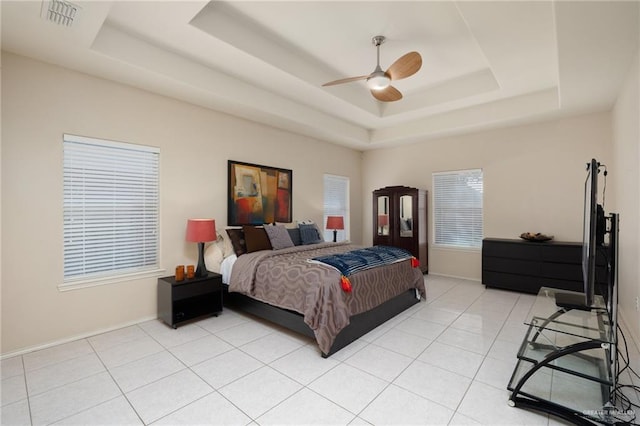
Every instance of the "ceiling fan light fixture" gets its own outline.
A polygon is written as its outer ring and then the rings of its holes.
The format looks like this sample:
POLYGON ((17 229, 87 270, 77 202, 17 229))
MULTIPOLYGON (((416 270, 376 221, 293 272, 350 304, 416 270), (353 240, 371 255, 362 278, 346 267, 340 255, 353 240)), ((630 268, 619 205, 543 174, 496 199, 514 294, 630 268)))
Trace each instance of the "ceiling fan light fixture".
POLYGON ((398 58, 385 72, 380 65, 380 46, 385 40, 385 36, 376 36, 372 38, 372 42, 376 48, 377 58, 376 67, 371 74, 345 78, 328 82, 321 86, 330 86, 358 81, 365 80, 372 96, 377 100, 383 102, 391 102, 400 100, 403 97, 401 92, 391 85, 391 81, 403 79, 413 75, 421 68, 422 63, 422 59, 419 53, 414 51, 406 54, 398 58))
POLYGON ((383 74, 381 75, 373 75, 367 79, 366 83, 368 88, 371 90, 382 90, 387 88, 391 84, 391 79, 387 75, 383 74))

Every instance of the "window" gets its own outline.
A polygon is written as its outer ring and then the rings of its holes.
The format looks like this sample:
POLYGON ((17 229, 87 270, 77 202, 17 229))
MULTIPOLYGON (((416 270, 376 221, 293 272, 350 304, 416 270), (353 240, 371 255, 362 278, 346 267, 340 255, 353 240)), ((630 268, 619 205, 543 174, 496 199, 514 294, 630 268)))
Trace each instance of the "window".
POLYGON ((482 244, 483 228, 483 175, 480 169, 436 173, 432 175, 433 179, 434 229, 434 244, 438 245, 465 248, 480 248, 482 244))
MULTIPOLYGON (((349 239, 349 179, 346 177, 324 174, 324 211, 323 222, 321 226, 323 230, 326 225, 328 216, 342 216, 344 223, 344 230, 338 230, 337 237, 337 241, 343 241, 349 239)), ((324 236, 325 241, 333 241, 333 230, 328 230, 324 229, 324 236)))
POLYGON ((64 282, 61 288, 71 288, 85 285, 89 281, 98 281, 130 274, 158 270, 159 263, 159 149, 69 135, 64 135, 63 147, 64 153, 64 250, 64 282))

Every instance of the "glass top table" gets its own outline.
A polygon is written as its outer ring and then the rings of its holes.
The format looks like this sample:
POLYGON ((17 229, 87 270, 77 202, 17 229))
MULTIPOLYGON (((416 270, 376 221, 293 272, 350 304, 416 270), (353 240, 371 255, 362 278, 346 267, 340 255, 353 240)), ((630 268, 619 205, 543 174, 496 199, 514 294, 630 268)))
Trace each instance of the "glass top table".
POLYGON ((603 296, 595 296, 593 306, 587 309, 574 302, 584 300, 584 294, 564 290, 542 287, 525 321, 529 327, 517 354, 518 360, 510 381, 507 387, 512 393, 508 404, 540 410, 560 416, 573 422, 577 419, 590 419, 600 423, 607 423, 604 411, 614 384, 612 362, 615 357, 615 342, 616 334, 611 324, 603 296))
POLYGON ((583 293, 544 287, 542 286, 527 316, 525 324, 536 328, 541 331, 546 330, 570 335, 580 338, 600 340, 604 343, 614 343, 615 334, 608 317, 606 304, 603 297, 599 295, 595 295, 592 306, 588 309, 567 309, 561 300, 584 300, 583 293))

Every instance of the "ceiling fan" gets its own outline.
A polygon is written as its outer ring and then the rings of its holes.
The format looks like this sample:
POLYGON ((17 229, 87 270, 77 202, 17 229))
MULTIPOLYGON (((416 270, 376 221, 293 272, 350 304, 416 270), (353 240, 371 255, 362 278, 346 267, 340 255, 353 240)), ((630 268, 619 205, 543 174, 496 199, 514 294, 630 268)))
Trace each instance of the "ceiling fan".
POLYGON ((373 97, 382 102, 390 102, 400 100, 403 96, 396 88, 390 85, 391 81, 399 80, 410 76, 414 74, 421 68, 422 62, 421 55, 417 52, 409 52, 398 59, 384 72, 380 66, 380 45, 385 42, 385 37, 380 35, 372 37, 372 42, 377 49, 377 65, 375 69, 371 74, 361 76, 345 78, 333 81, 323 84, 323 86, 331 86, 365 79, 373 97))

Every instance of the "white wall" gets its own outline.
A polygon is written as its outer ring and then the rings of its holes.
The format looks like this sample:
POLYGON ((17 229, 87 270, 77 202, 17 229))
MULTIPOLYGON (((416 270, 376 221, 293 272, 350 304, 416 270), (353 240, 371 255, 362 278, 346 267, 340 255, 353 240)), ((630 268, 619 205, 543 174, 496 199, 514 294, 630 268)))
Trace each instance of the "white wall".
POLYGON ((623 320, 633 334, 635 342, 640 344, 640 313, 636 308, 636 298, 640 297, 640 227, 638 223, 640 215, 640 106, 639 59, 637 55, 621 90, 613 112, 613 163, 609 168, 615 194, 615 203, 607 212, 611 211, 620 213, 619 266, 619 311, 623 320))
MULTIPOLYGON (((362 215, 361 156, 359 152, 268 127, 108 81, 8 53, 2 52, 2 212, 2 336, 0 353, 5 354, 112 328, 156 316, 156 278, 151 278, 64 292, 56 288, 63 278, 62 228, 62 134, 66 133, 160 147, 161 155, 161 265, 169 276, 176 264, 197 262, 197 245, 184 242, 186 222, 189 217, 214 217, 219 230, 225 230, 227 209, 227 159, 293 169, 293 218, 322 220, 323 190, 323 173, 349 176, 351 192, 351 224, 358 224, 362 215)), ((362 241, 361 228, 353 225, 350 237, 355 242, 362 241)))
MULTIPOLYGON (((558 241, 582 241, 583 195, 586 163, 593 157, 605 163, 610 159, 611 130, 610 113, 604 112, 529 125, 524 125, 429 141, 388 149, 365 152, 363 166, 363 235, 365 244, 372 241, 372 190, 389 185, 403 185, 423 188, 431 192, 432 186, 431 172, 478 168, 483 169, 484 183, 484 237, 517 238, 524 231, 539 232, 555 236, 558 241)), ((429 273, 463 277, 481 280, 481 251, 451 250, 437 249, 433 247, 431 194, 429 194, 429 273)))

